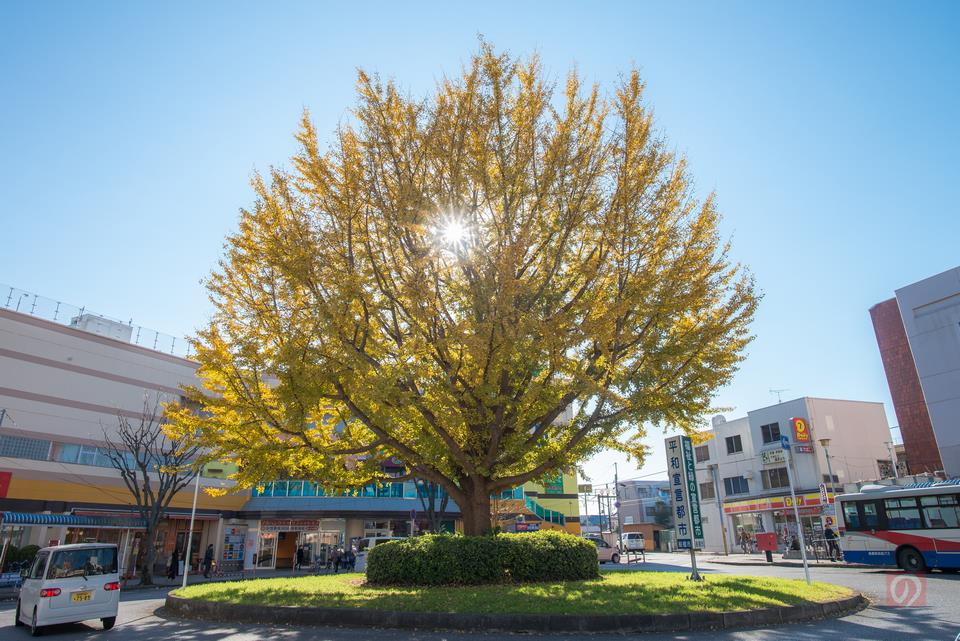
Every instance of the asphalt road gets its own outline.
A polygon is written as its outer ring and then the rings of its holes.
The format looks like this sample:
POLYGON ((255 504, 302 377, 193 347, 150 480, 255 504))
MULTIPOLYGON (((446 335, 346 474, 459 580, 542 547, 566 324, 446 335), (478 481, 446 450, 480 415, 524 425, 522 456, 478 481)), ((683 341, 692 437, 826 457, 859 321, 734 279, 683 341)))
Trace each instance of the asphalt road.
MULTIPOLYGON (((728 641, 835 641, 859 640, 866 641, 955 641, 960 633, 960 575, 935 573, 925 575, 924 602, 916 601, 913 606, 894 606, 887 603, 888 580, 902 575, 899 571, 838 567, 814 568, 814 579, 845 585, 863 592, 874 603, 870 608, 848 617, 791 626, 724 632, 697 632, 672 635, 636 635, 646 641, 664 641, 668 639, 714 639, 728 641)), ((117 624, 113 631, 103 633, 98 622, 57 626, 45 630, 44 636, 59 641, 94 639, 103 634, 122 641, 259 641, 263 640, 294 641, 393 641, 406 640, 429 641, 487 641, 506 637, 596 641, 607 635, 565 634, 561 635, 470 633, 368 629, 232 625, 168 619, 161 610, 166 590, 127 591, 123 596, 117 624)), ((750 566, 738 567, 704 562, 701 567, 703 572, 803 578, 802 568, 750 566)), ((639 571, 648 570, 684 571, 689 566, 689 558, 683 555, 652 555, 645 565, 628 567, 639 571)), ((11 641, 30 638, 25 628, 13 628, 14 603, 0 603, 0 641, 11 641)))

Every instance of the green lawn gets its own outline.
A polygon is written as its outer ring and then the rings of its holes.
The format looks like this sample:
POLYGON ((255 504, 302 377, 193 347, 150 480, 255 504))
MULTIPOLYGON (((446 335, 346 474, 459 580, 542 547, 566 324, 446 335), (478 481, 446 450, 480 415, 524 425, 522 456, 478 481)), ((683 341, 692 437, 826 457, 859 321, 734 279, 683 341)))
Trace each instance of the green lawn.
POLYGON ((364 585, 364 574, 350 574, 266 579, 193 585, 175 592, 178 596, 221 602, 264 605, 339 607, 405 611, 478 613, 621 614, 740 610, 834 600, 853 594, 848 588, 818 582, 809 587, 802 581, 747 576, 709 575, 703 583, 690 582, 683 573, 654 572, 609 572, 594 581, 423 588, 411 587, 376 587, 364 585))

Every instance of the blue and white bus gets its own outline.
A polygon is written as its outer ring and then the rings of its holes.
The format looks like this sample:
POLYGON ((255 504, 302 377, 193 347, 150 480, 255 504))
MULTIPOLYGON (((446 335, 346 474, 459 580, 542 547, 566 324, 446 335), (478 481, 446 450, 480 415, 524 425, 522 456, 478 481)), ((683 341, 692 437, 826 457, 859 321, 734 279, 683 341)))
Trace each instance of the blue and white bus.
POLYGON ((872 485, 864 486, 859 493, 844 494, 835 498, 844 559, 848 562, 885 566, 897 566, 905 570, 919 572, 934 568, 949 571, 960 569, 960 478, 946 481, 921 483, 905 486, 888 486, 872 485))

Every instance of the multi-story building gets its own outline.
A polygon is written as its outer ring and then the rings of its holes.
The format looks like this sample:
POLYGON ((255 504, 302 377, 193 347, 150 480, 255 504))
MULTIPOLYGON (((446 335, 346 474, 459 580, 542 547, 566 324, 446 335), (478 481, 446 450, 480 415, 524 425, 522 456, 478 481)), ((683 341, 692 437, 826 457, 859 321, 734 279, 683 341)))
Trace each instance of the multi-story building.
MULTIPOLYGON (((105 453, 106 439, 114 436, 119 415, 135 421, 142 415, 145 397, 177 401, 183 385, 197 385, 196 365, 173 338, 13 288, 0 288, 0 538, 17 545, 91 541, 119 542, 126 569, 144 548, 142 523, 136 518, 132 499, 105 453)), ((423 487, 411 482, 396 482, 333 494, 307 479, 287 479, 264 483, 262 487, 214 497, 200 491, 191 547, 194 567, 209 543, 214 543, 218 559, 229 567, 260 568, 291 567, 301 545, 312 559, 360 537, 399 535, 428 528, 423 487)), ((497 498, 499 503, 514 507, 515 515, 504 524, 513 531, 556 527, 579 533, 577 479, 571 472, 540 483, 528 483, 497 498)), ((185 490, 174 498, 154 542, 159 570, 177 547, 184 553, 193 493, 185 490)), ((232 487, 230 462, 206 466, 200 486, 232 487)), ((442 528, 456 529, 460 509, 451 499, 438 517, 442 528)), ((391 472, 402 472, 402 463, 397 461, 391 472)), ((433 504, 440 509, 442 495, 433 504)))
POLYGON ((889 450, 890 432, 882 403, 864 402, 804 397, 746 413, 745 417, 727 421, 721 416, 715 417, 706 441, 694 448, 706 549, 719 552, 736 550, 739 531, 796 534, 796 522, 793 514, 786 454, 780 438, 787 435, 791 444, 792 472, 801 520, 807 534, 818 537, 826 524, 834 518, 832 502, 833 494, 842 492, 842 484, 880 477, 881 466, 890 464, 889 450), (820 484, 825 484, 828 497, 826 505, 821 501, 820 484))
POLYGON ((620 482, 619 499, 619 515, 625 525, 652 523, 656 521, 657 504, 670 505, 669 482, 661 480, 628 480, 620 482))
MULTIPOLYGON (((163 564, 177 546, 185 551, 193 493, 187 490, 174 497, 153 542, 143 541, 143 526, 133 508, 133 499, 106 455, 106 439, 115 440, 120 416, 135 424, 144 414, 144 402, 180 399, 180 385, 195 383, 195 363, 182 357, 180 346, 170 337, 12 288, 0 289, 0 514, 2 535, 14 545, 82 542, 92 540, 120 543, 123 560, 131 561, 149 545, 156 546, 158 565, 163 564)), ((216 499, 201 491, 191 545, 195 564, 207 543, 218 539, 221 511, 240 509, 247 497, 228 494, 216 499)), ((208 477, 201 479, 201 486, 231 486, 231 482, 208 477)), ((230 470, 214 465, 214 476, 223 476, 230 470)))
POLYGON ((960 476, 960 354, 960 266, 896 290, 895 297, 877 304, 870 311, 911 474, 942 472, 951 477, 960 476))
MULTIPOLYGON (((428 502, 423 486, 413 481, 394 482, 350 492, 328 493, 323 487, 306 480, 280 480, 254 489, 250 500, 227 520, 227 526, 241 533, 248 546, 245 569, 267 569, 292 567, 297 548, 305 545, 309 556, 323 559, 331 548, 353 545, 361 538, 379 536, 405 536, 429 529, 430 521, 425 511, 428 502)), ((531 531, 543 529, 559 529, 579 534, 580 530, 576 474, 571 472, 540 483, 531 482, 492 498, 498 525, 506 531, 531 531)), ((450 532, 457 530, 460 511, 454 500, 448 500, 442 513, 437 515, 442 529, 450 532)), ((444 493, 438 489, 433 508, 439 511, 444 493)), ((402 471, 402 462, 396 461, 396 472, 402 471)))

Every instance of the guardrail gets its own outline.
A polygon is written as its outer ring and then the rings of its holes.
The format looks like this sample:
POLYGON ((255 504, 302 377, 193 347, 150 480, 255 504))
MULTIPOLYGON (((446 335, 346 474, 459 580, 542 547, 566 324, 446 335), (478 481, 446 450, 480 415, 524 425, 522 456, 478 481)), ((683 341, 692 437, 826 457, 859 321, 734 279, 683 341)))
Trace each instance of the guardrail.
POLYGON ((0 308, 37 317, 63 325, 81 329, 157 351, 185 358, 190 357, 190 345, 187 340, 134 324, 132 320, 124 321, 95 312, 83 306, 77 306, 33 293, 19 288, 0 283, 0 308))

